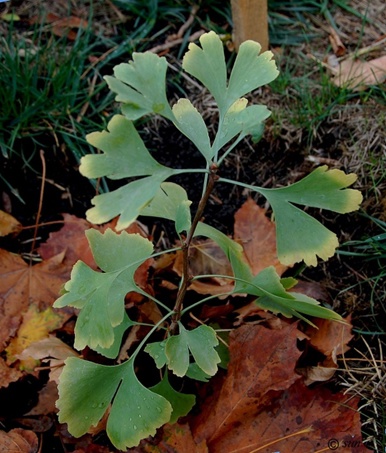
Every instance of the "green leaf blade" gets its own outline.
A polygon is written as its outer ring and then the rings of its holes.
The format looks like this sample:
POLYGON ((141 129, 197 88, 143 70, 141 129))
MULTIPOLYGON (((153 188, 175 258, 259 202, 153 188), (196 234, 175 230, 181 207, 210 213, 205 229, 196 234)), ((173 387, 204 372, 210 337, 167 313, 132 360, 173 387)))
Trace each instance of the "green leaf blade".
MULTIPOLYGON (((176 375, 180 377, 185 376, 189 366, 189 352, 187 340, 185 335, 180 332, 180 334, 169 337, 166 342, 165 347, 165 354, 167 358, 167 362, 168 368, 176 375)), ((182 326, 182 333, 184 330, 182 326)), ((180 326, 181 329, 181 323, 180 326)))
POLYGON ((191 201, 188 199, 186 191, 182 187, 177 184, 169 182, 165 182, 161 184, 160 188, 147 206, 141 210, 141 215, 146 216, 165 218, 175 222, 176 231, 178 234, 184 231, 189 231, 191 223, 191 214, 190 209, 191 201))
POLYGON ((71 357, 65 360, 65 366, 61 374, 58 388, 59 392, 59 398, 56 405, 59 410, 59 421, 62 423, 67 423, 69 431, 76 437, 80 437, 88 431, 91 426, 95 426, 103 416, 109 405, 115 393, 121 378, 120 374, 115 367, 108 367, 95 364, 75 357, 71 357))
POLYGON ((166 81, 167 62, 165 58, 157 55, 151 52, 133 53, 133 60, 128 63, 122 63, 114 68, 114 72, 115 78, 128 87, 126 89, 119 84, 114 82, 111 77, 107 77, 106 80, 111 90, 117 93, 117 101, 125 102, 122 110, 129 119, 135 120, 147 113, 157 113, 170 119, 174 119, 168 102, 165 89, 166 81))
POLYGON ((219 37, 212 31, 201 36, 199 40, 202 48, 193 43, 189 44, 189 50, 184 56, 182 65, 184 70, 196 78, 211 92, 219 106, 223 105, 225 100, 226 86, 226 69, 223 45, 219 37))
POLYGON ((135 374, 133 363, 131 363, 125 368, 125 373, 122 377, 122 383, 115 397, 107 423, 107 433, 114 446, 121 450, 137 446, 142 439, 156 434, 156 429, 169 422, 172 414, 172 406, 164 397, 146 388, 140 383, 135 374))
POLYGON ((227 92, 228 104, 230 105, 239 98, 252 91, 274 80, 279 74, 274 61, 272 52, 267 51, 259 55, 261 48, 260 44, 250 40, 243 42, 240 46, 239 51, 231 73, 227 92))
POLYGON ((153 199, 157 193, 162 183, 174 173, 168 170, 129 183, 114 191, 95 196, 90 202, 95 206, 91 208, 86 212, 87 221, 96 224, 106 223, 120 214, 116 227, 117 230, 122 230, 132 224, 153 199))
POLYGON ((195 144, 195 145, 209 163, 214 155, 211 146, 207 128, 201 115, 188 99, 180 99, 173 107, 173 112, 176 119, 175 124, 178 129, 195 144))
POLYGON ((170 385, 167 372, 165 373, 163 379, 156 385, 150 388, 150 390, 164 397, 171 404, 173 411, 169 423, 173 424, 177 422, 179 418, 188 414, 194 405, 196 400, 195 395, 191 394, 186 394, 178 392, 170 385))
POLYGON ((67 423, 70 433, 78 438, 87 432, 91 426, 96 426, 112 402, 111 410, 107 422, 107 434, 116 448, 123 450, 138 445, 141 439, 155 434, 156 429, 169 421, 172 413, 172 408, 170 404, 165 398, 143 386, 136 377, 132 360, 116 366, 104 366, 73 357, 66 360, 59 384, 59 397, 57 404, 59 411, 59 419, 61 423, 67 423))
POLYGON ((218 368, 217 366, 221 361, 221 360, 215 348, 218 344, 218 340, 215 332, 210 326, 202 325, 194 329, 186 332, 187 335, 189 348, 196 363, 207 375, 214 376, 217 372, 218 368))
POLYGON ((106 176, 112 179, 120 179, 128 177, 143 176, 150 175, 163 170, 166 168, 157 162, 150 154, 131 121, 121 115, 115 115, 108 124, 106 131, 98 132, 94 132, 87 135, 87 141, 93 146, 103 151, 103 154, 90 154, 82 157, 81 162, 80 169, 81 174, 89 178, 96 178, 106 176))
POLYGON ((142 293, 144 292, 136 285, 134 278, 135 271, 144 261, 150 257, 153 251, 153 246, 151 242, 137 234, 129 234, 125 232, 118 234, 109 229, 104 234, 92 228, 86 234, 96 261, 98 265, 105 273, 94 271, 82 262, 78 262, 72 272, 70 281, 64 287, 68 291, 55 302, 54 307, 62 307, 68 305, 81 309, 75 327, 75 347, 80 350, 87 346, 95 350, 99 348, 110 349, 114 343, 117 331, 113 329, 123 323, 125 312, 124 301, 127 293, 132 291, 142 293), (110 252, 116 250, 115 255, 110 252))
POLYGON ((358 210, 363 198, 361 193, 358 190, 346 188, 355 182, 358 177, 354 174, 347 174, 340 170, 336 169, 329 170, 327 166, 322 166, 317 168, 307 176, 301 180, 287 187, 276 189, 267 189, 260 192, 267 195, 270 191, 276 199, 277 195, 290 202, 322 209, 326 209, 343 214, 358 210))

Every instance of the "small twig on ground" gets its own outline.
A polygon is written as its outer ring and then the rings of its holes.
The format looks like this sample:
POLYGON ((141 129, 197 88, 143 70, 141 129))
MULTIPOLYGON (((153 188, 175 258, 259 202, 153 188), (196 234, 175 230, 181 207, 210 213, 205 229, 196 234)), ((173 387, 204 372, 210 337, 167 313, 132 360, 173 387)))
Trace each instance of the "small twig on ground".
POLYGON ((42 163, 42 181, 40 193, 38 211, 36 217, 36 221, 33 239, 31 249, 31 255, 32 255, 35 248, 36 241, 38 229, 39 227, 39 222, 42 208, 44 193, 45 184, 46 172, 46 164, 44 156, 44 152, 41 148, 40 152, 40 156, 42 163))
MULTIPOLYGON (((154 47, 150 49, 149 50, 149 51, 154 53, 158 53, 162 51, 167 50, 180 44, 184 41, 184 38, 178 38, 174 40, 154 47)), ((203 34, 204 34, 204 30, 200 30, 189 36, 188 41, 192 42, 196 40, 203 34)))

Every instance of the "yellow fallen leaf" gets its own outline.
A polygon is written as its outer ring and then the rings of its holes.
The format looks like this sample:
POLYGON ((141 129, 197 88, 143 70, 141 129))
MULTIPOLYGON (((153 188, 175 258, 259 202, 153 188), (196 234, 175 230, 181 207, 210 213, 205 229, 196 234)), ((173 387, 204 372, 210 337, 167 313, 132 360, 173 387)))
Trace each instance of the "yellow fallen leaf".
POLYGON ((351 57, 342 61, 336 70, 336 74, 333 79, 333 83, 338 86, 358 91, 366 89, 366 86, 382 84, 386 79, 386 55, 369 61, 362 61, 351 57))
MULTIPOLYGON (((31 305, 23 316, 23 319, 18 331, 16 337, 12 339, 6 350, 7 356, 7 364, 11 364, 17 360, 17 355, 26 349, 30 345, 35 342, 44 338, 48 337, 48 333, 60 327, 63 323, 63 315, 62 315, 49 306, 46 310, 40 312, 35 305, 31 305)), ((27 358, 20 361, 19 369, 20 368, 31 372, 36 365, 36 360, 32 358, 27 358)))
POLYGON ((22 227, 22 226, 14 217, 7 213, 1 210, 0 211, 0 236, 8 236, 6 235, 12 234, 16 235, 21 231, 22 227))

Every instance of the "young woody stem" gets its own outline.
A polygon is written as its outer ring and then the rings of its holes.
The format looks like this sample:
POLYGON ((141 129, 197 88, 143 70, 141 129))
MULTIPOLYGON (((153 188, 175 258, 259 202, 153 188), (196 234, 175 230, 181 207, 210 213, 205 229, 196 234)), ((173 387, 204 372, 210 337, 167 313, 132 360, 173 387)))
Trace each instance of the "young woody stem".
POLYGON ((210 195, 214 187, 215 183, 219 178, 217 174, 218 168, 216 164, 212 164, 210 171, 206 188, 204 193, 200 201, 190 229, 186 238, 182 245, 183 261, 181 283, 178 291, 175 305, 173 310, 172 323, 171 321, 170 331, 172 335, 177 333, 178 322, 181 317, 181 311, 183 307, 183 302, 185 298, 186 292, 191 282, 192 277, 189 270, 189 255, 191 243, 198 223, 201 219, 210 195))

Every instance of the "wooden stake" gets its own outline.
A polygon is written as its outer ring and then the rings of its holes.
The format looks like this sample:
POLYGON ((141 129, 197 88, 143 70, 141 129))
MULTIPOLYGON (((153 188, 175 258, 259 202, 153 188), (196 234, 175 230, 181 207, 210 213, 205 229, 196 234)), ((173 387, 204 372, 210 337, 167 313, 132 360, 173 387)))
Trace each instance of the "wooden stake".
POLYGON ((237 50, 243 41, 250 39, 260 43, 263 51, 268 50, 268 11, 267 0, 231 0, 232 13, 234 26, 233 37, 236 48, 237 50))

